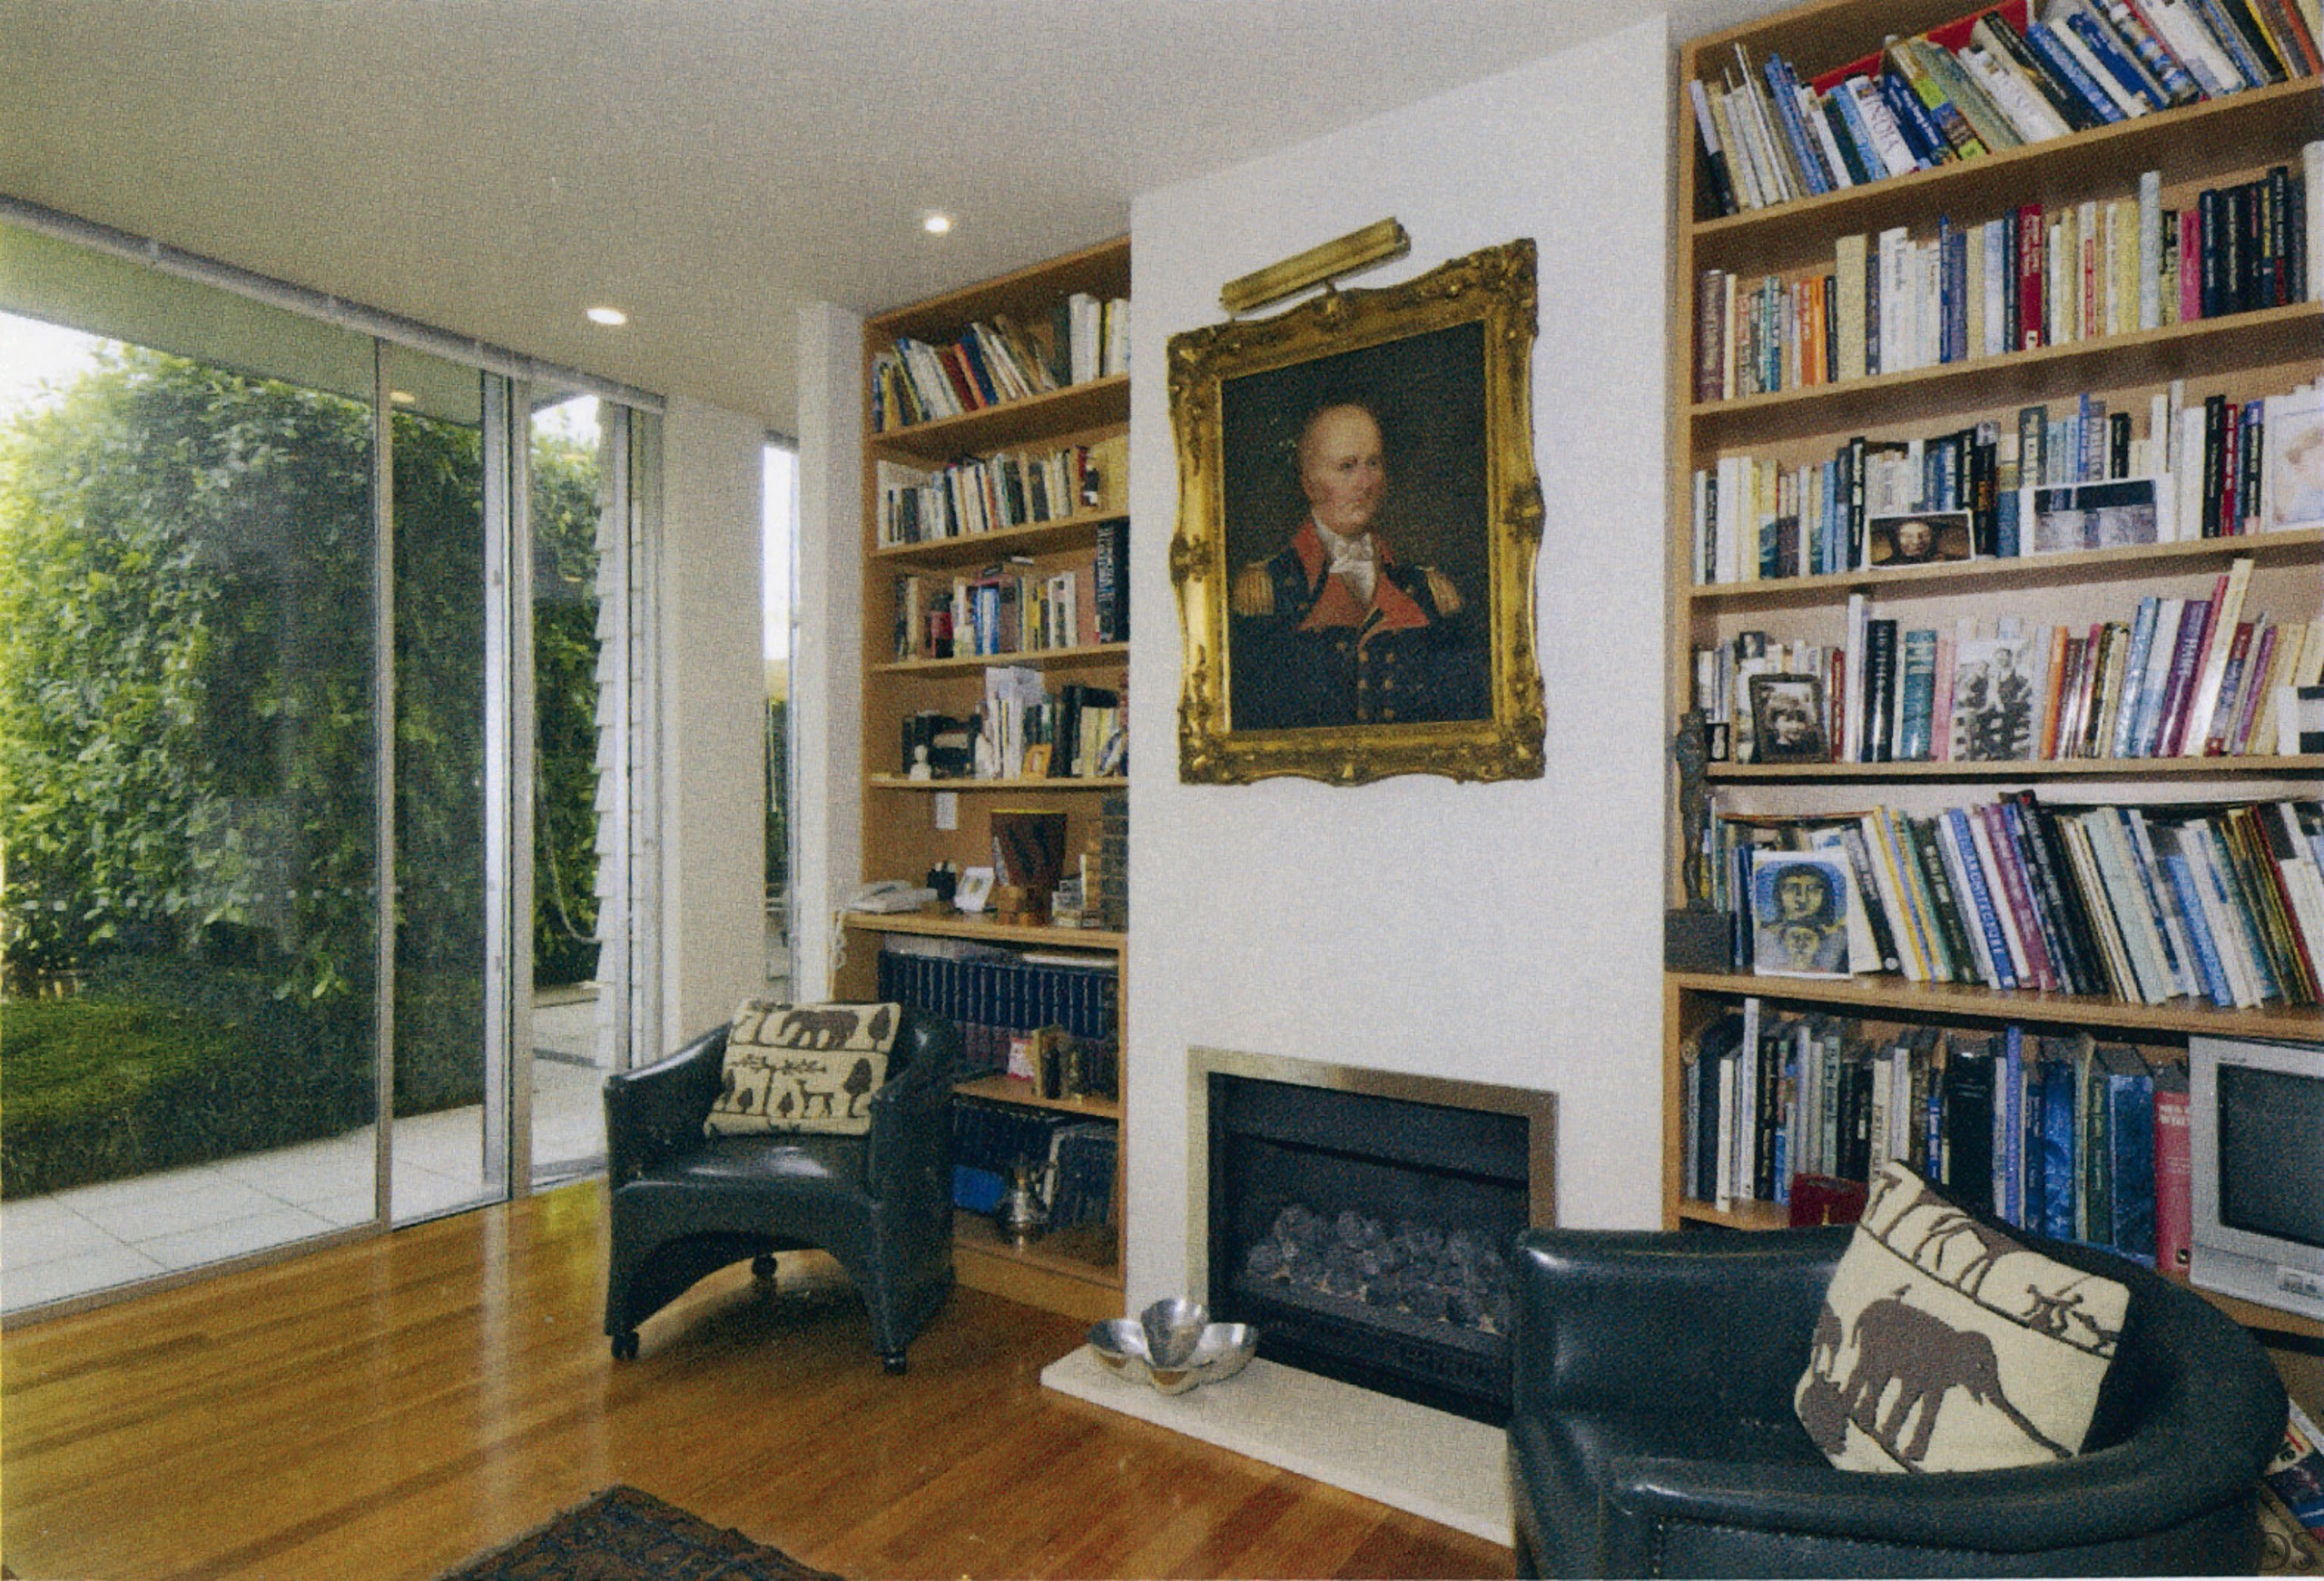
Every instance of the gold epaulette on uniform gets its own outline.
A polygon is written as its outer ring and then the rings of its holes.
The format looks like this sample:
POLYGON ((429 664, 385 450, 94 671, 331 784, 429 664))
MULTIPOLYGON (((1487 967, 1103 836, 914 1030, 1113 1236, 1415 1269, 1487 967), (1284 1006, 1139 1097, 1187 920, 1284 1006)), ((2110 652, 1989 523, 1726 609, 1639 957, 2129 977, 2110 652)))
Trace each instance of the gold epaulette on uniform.
POLYGON ((1449 618, 1460 614, 1463 603, 1456 587, 1450 579, 1433 567, 1424 567, 1423 570, 1430 595, 1440 616, 1449 618))
POLYGON ((1275 612, 1275 592, 1273 578, 1266 562, 1254 562, 1243 568, 1236 575, 1231 590, 1230 602, 1234 614, 1244 617, 1272 616, 1275 612))

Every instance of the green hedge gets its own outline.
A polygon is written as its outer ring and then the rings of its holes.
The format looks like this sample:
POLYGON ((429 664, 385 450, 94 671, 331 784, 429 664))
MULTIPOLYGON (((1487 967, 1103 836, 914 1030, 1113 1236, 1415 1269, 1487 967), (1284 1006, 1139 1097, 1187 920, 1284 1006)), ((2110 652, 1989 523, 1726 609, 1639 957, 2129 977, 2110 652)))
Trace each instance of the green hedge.
POLYGON ((189 1004, 101 990, 64 998, 16 1000, 0 1009, 0 1198, 17 1199, 328 1137, 368 1122, 373 1109, 369 1040, 345 1049, 332 1048, 311 1021, 275 1006, 234 1005, 238 984, 222 983, 189 1004))

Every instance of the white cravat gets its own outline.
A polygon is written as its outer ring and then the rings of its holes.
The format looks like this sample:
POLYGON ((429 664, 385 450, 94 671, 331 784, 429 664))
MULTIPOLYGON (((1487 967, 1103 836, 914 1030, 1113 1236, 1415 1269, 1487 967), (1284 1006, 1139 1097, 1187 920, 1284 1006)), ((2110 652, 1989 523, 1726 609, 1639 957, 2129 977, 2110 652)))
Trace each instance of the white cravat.
POLYGON ((1343 538, 1316 520, 1316 533, 1328 556, 1327 573, 1343 576, 1361 606, 1369 607, 1373 600, 1377 577, 1377 550, 1374 538, 1367 530, 1343 538))

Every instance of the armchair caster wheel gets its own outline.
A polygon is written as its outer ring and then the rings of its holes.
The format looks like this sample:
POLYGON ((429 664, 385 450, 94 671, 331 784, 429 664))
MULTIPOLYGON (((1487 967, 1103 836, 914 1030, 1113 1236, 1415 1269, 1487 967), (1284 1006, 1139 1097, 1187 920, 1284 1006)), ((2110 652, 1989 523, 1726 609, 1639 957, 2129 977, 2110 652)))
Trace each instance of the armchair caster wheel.
POLYGON ((750 1270, 753 1279, 763 1281, 773 1281, 777 1278, 778 1265, 776 1255, 770 1253, 755 1255, 751 1260, 750 1270))
POLYGON ((613 1337, 611 1342, 612 1357, 618 1361, 635 1360, 639 1351, 639 1337, 634 1329, 613 1337))
POLYGON ((889 1376, 901 1376, 907 1371, 907 1358, 903 1350, 882 1353, 881 1360, 884 1370, 889 1376))

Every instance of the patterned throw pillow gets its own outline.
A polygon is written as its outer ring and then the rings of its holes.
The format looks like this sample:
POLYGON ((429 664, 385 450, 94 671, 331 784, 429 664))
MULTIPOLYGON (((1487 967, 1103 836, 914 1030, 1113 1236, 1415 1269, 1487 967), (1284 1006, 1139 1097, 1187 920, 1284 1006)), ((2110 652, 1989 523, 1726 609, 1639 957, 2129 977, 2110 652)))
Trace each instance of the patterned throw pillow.
POLYGON ((742 1003, 730 1026, 724 1057, 722 1089, 704 1125, 709 1135, 764 1134, 780 1131, 865 1134, 870 1123, 869 1100, 885 1080, 890 1054, 901 1024, 901 1006, 892 1003, 792 1005, 753 1000, 742 1003))
POLYGON ((1908 1168, 1890 1162, 1874 1183, 1866 1210, 1837 1270, 1818 1319, 1809 1365, 1794 1395, 1797 1417, 1835 1467, 1877 1473, 1997 1469, 2068 1457, 2081 1449, 2123 1325, 2130 1293, 2125 1285, 2061 1264, 1987 1227, 1938 1195, 1908 1168))

